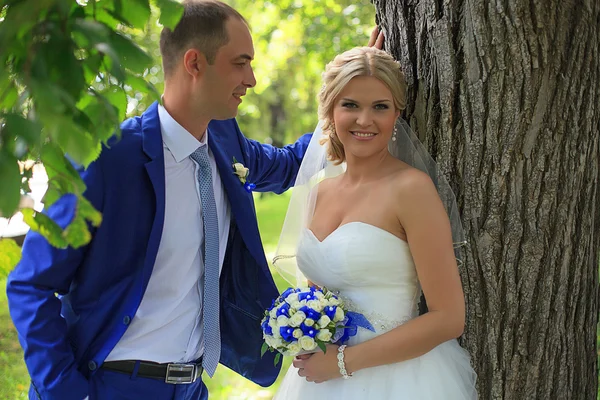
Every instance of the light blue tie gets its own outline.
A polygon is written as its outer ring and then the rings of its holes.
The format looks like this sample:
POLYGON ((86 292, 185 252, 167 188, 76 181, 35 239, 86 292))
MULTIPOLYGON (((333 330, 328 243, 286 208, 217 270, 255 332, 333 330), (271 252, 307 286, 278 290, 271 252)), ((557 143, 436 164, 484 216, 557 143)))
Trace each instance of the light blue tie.
POLYGON ((202 208, 204 237, 204 291, 203 300, 204 344, 203 367, 211 378, 214 374, 220 359, 221 348, 219 316, 219 236, 218 219, 212 181, 212 174, 208 154, 208 146, 202 146, 192 153, 190 157, 199 164, 199 169, 197 177, 199 185, 202 208))

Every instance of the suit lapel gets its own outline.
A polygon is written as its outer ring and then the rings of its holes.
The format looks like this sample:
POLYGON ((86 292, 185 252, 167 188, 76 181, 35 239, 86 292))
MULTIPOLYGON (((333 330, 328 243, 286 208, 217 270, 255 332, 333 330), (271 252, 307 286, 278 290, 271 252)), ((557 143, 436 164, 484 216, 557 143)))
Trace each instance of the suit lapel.
POLYGON ((216 162, 231 208, 234 217, 238 228, 247 247, 259 265, 264 265, 266 262, 256 219, 252 194, 247 192, 237 176, 233 174, 232 164, 234 156, 240 163, 243 159, 241 150, 236 140, 228 140, 228 136, 233 135, 224 129, 211 128, 209 124, 209 138, 208 143, 216 162))
POLYGON ((160 124, 158 113, 158 103, 154 102, 146 111, 142 116, 141 121, 142 126, 143 150, 150 160, 144 165, 152 186, 156 200, 155 207, 155 215, 148 243, 144 267, 144 286, 145 288, 152 272, 159 246, 163 230, 165 211, 165 180, 164 157, 160 124))

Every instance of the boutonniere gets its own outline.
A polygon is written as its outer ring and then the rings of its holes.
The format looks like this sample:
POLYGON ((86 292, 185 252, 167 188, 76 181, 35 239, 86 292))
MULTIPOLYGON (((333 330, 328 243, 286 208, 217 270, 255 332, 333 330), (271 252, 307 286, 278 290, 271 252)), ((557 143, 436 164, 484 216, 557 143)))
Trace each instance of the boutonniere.
POLYGON ((249 169, 245 167, 242 163, 238 162, 234 156, 232 166, 233 170, 233 174, 237 176, 240 181, 243 185, 245 190, 250 194, 257 186, 253 183, 247 182, 247 178, 249 174, 249 169))

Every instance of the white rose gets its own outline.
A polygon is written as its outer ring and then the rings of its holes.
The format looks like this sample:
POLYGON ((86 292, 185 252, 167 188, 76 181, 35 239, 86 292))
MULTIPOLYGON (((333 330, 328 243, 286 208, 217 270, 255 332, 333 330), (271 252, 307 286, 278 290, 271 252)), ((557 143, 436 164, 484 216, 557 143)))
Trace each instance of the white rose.
POLYGON ((246 177, 247 174, 249 170, 248 168, 244 167, 244 165, 240 163, 234 163, 233 166, 236 175, 237 175, 240 177, 246 177))
POLYGON ((315 323, 316 322, 312 319, 310 318, 306 318, 308 319, 305 319, 304 324, 309 327, 314 325, 315 323))
POLYGON ((272 329, 273 335, 273 337, 277 338, 281 338, 281 335, 279 327, 275 327, 277 328, 272 329))
POLYGON ((339 322, 343 320, 344 318, 344 312, 342 308, 338 307, 336 310, 336 312, 333 320, 335 321, 333 322, 339 322))
POLYGON ((324 315, 319 319, 318 324, 320 328, 325 328, 331 321, 331 319, 326 315, 324 315))
POLYGON ((288 317, 282 315, 277 318, 277 323, 279 327, 286 326, 288 325, 289 321, 288 317))
POLYGON ((277 317, 277 308, 273 308, 269 313, 269 315, 272 319, 276 319, 277 317))
POLYGON ((300 344, 296 341, 297 342, 293 342, 287 345, 287 351, 288 355, 293 356, 297 355, 302 349, 300 344))
POLYGON ((306 318, 306 314, 301 311, 297 311, 289 320, 289 325, 293 327, 299 327, 301 324, 306 318))
POLYGON ((298 340, 299 343, 302 348, 303 349, 307 351, 311 351, 315 349, 317 346, 317 344, 314 339, 309 336, 304 336, 298 340))
POLYGON ((322 309, 328 306, 329 304, 329 300, 328 300, 324 298, 323 298, 319 300, 320 304, 322 308, 322 309))
POLYGON ((322 292, 318 291, 316 291, 315 294, 316 298, 320 300, 325 298, 325 296, 322 292))
POLYGON ((332 336, 331 332, 330 331, 326 329, 321 329, 316 336, 317 339, 324 342, 328 342, 331 340, 332 336))
POLYGON ((273 330, 278 330, 278 328, 277 319, 270 318, 268 322, 268 324, 272 329, 273 330))
POLYGON ((293 302, 298 302, 298 293, 295 292, 288 295, 285 300, 288 304, 292 305, 295 303, 293 302))
POLYGON ((268 336, 265 339, 266 343, 273 348, 277 348, 283 346, 283 342, 281 338, 277 338, 268 336))
POLYGON ((308 307, 309 307, 318 312, 321 312, 323 309, 323 307, 320 301, 318 300, 312 300, 307 303, 308 307))
POLYGON ((303 334, 302 330, 297 328, 293 332, 293 337, 297 339, 301 338, 303 335, 303 334))
POLYGON ((329 305, 336 306, 340 304, 340 301, 337 299, 332 297, 332 298, 329 299, 328 302, 329 305))
POLYGON ((297 310, 301 308, 302 307, 301 303, 297 300, 296 300, 291 303, 290 304, 291 308, 293 308, 297 310))

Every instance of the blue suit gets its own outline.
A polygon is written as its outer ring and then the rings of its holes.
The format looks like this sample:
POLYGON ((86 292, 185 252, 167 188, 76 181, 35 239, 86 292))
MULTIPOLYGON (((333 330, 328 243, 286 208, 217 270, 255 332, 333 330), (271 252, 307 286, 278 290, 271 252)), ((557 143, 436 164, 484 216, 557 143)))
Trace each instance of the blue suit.
MULTIPOLYGON (((103 150, 100 157, 80 174, 88 187, 84 195, 104 215, 101 226, 92 230, 93 239, 88 245, 78 249, 55 249, 39 233, 29 232, 24 244, 22 260, 10 275, 7 284, 10 313, 17 329, 32 382, 30 397, 48 400, 81 400, 88 394, 88 382, 122 336, 140 304, 154 265, 162 233, 165 210, 165 177, 162 139, 157 106, 155 102, 142 116, 129 119, 122 124, 122 137, 103 150)), ((247 139, 241 134, 235 119, 212 122, 208 125, 209 143, 231 206, 232 220, 221 278, 221 363, 261 386, 272 385, 278 374, 281 365, 275 366, 271 353, 260 356, 262 341, 260 323, 264 310, 278 294, 267 264, 259 234, 252 195, 245 191, 239 180, 232 172, 233 157, 250 169, 249 181, 256 184, 256 190, 280 193, 291 187, 311 136, 305 135, 294 144, 279 149, 247 139)), ((76 203, 74 195, 65 195, 45 212, 64 228, 73 218, 76 203)))

